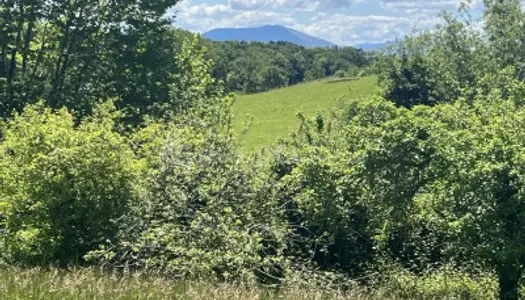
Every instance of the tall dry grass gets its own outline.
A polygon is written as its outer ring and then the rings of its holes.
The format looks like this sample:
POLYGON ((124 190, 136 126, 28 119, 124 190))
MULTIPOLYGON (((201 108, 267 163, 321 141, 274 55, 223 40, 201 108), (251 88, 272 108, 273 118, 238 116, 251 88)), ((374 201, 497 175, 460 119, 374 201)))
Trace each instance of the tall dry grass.
POLYGON ((265 300, 276 299, 299 300, 362 300, 385 299, 381 293, 370 294, 360 290, 345 292, 329 292, 312 289, 293 288, 283 289, 279 291, 232 284, 216 284, 187 282, 183 283, 137 273, 131 274, 104 274, 92 269, 82 269, 66 271, 54 269, 47 270, 39 269, 24 270, 12 268, 0 270, 0 299, 19 300, 33 299, 46 300, 85 300, 89 299, 106 300, 137 299, 152 300, 173 299, 188 300, 192 299, 265 300))
POLYGON ((191 300, 195 299, 262 300, 282 299, 291 300, 400 300, 414 299, 429 300, 453 299, 458 300, 465 299, 488 300, 497 299, 497 283, 491 274, 474 274, 444 269, 418 277, 402 271, 380 275, 388 279, 365 290, 358 286, 343 291, 329 291, 329 288, 309 287, 301 283, 277 290, 239 284, 216 284, 201 282, 183 282, 171 280, 158 276, 141 273, 120 274, 116 273, 103 273, 95 269, 75 269, 66 271, 57 269, 23 269, 9 268, 0 268, 0 299, 17 300, 88 300, 122 300, 134 299, 157 300, 170 299, 191 300))

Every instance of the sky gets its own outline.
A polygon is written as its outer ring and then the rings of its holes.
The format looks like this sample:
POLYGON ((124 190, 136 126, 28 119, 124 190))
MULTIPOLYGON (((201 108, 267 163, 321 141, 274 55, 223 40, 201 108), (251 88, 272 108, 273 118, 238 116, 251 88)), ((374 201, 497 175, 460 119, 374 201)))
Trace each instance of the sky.
MULTIPOLYGON (((171 11, 175 13, 175 25, 188 30, 202 33, 215 28, 246 27, 254 27, 264 25, 283 25, 320 38, 328 40, 339 45, 352 45, 364 43, 379 43, 393 40, 397 37, 401 37, 415 30, 429 28, 440 22, 439 13, 444 10, 455 12, 464 0, 183 0, 171 11)), ((467 5, 471 8, 474 16, 479 14, 482 8, 481 0, 470 0, 467 5)))

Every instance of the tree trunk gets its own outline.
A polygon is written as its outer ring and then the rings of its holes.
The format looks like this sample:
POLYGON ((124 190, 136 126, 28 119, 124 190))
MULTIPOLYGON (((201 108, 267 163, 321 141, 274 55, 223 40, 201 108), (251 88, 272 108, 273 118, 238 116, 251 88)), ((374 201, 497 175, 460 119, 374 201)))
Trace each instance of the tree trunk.
POLYGON ((521 275, 521 271, 509 270, 501 270, 498 275, 499 293, 499 300, 519 300, 519 283, 521 275))
POLYGON ((22 49, 22 57, 23 55, 22 64, 22 76, 25 77, 27 69, 29 49, 33 38, 33 30, 36 20, 36 9, 35 5, 33 5, 29 16, 27 29, 24 40, 24 45, 22 49))

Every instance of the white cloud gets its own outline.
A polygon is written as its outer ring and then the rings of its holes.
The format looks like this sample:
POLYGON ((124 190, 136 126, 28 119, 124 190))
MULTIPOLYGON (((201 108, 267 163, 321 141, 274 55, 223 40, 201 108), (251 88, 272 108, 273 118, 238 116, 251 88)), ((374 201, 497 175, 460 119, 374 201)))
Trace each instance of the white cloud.
POLYGON ((272 24, 291 25, 295 23, 295 19, 288 13, 269 10, 250 10, 246 9, 240 10, 228 5, 218 4, 214 5, 200 4, 191 4, 191 2, 184 2, 175 7, 177 23, 185 25, 184 27, 194 31, 203 32, 214 28, 231 27, 245 27, 272 24))
POLYGON ((228 6, 220 4, 216 5, 211 5, 202 4, 198 5, 188 6, 181 12, 189 16, 205 16, 209 17, 216 16, 222 14, 228 14, 232 12, 231 8, 228 6))
POLYGON ((381 6, 385 8, 406 10, 408 12, 415 9, 432 10, 454 9, 459 8, 461 4, 465 4, 468 7, 473 8, 479 4, 479 0, 380 0, 381 6))
MULTIPOLYGON (((203 0, 184 0, 176 6, 176 21, 179 26, 193 31, 204 32, 214 28, 235 27, 250 27, 271 24, 280 24, 343 45, 365 42, 380 42, 394 39, 411 32, 414 28, 423 29, 437 24, 440 19, 436 16, 441 9, 456 9, 463 0, 208 0, 214 3, 203 3, 203 0)), ((482 1, 472 0, 470 6, 475 7, 482 1)))
POLYGON ((438 18, 427 18, 421 19, 380 15, 358 16, 340 14, 328 15, 318 14, 313 18, 311 23, 307 25, 298 25, 294 28, 315 36, 322 36, 336 43, 344 45, 366 42, 382 42, 402 36, 409 32, 413 29, 418 27, 423 28, 436 24, 439 20, 438 18))
POLYGON ((333 8, 344 8, 349 7, 353 4, 358 3, 365 2, 368 0, 314 0, 316 1, 308 0, 228 0, 228 4, 234 9, 246 10, 249 9, 272 8, 291 8, 303 10, 308 11, 312 11, 320 9, 333 8))
POLYGON ((266 8, 270 8, 277 9, 281 8, 296 9, 311 11, 317 8, 317 1, 299 0, 228 0, 228 3, 231 8, 237 10, 250 10, 266 8))

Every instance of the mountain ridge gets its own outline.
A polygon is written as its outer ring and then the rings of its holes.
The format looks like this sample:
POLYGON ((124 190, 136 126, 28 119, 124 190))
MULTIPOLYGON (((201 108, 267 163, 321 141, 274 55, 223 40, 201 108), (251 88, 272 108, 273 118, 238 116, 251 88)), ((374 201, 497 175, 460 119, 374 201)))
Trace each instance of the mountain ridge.
POLYGON ((353 45, 353 47, 364 50, 365 51, 377 51, 382 50, 394 44, 394 42, 390 41, 386 41, 388 42, 378 43, 365 43, 353 45))
POLYGON ((234 40, 252 42, 260 42, 283 41, 290 42, 299 45, 309 47, 328 47, 337 46, 334 43, 317 37, 311 36, 296 30, 280 25, 266 25, 261 27, 241 28, 217 28, 209 31, 203 34, 204 37, 214 41, 232 41, 234 40))

